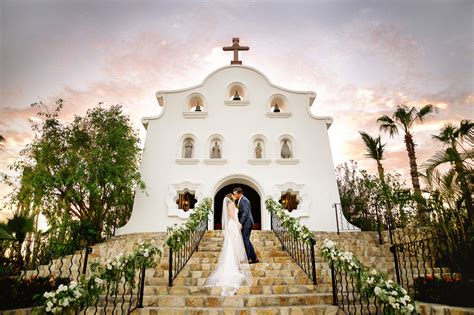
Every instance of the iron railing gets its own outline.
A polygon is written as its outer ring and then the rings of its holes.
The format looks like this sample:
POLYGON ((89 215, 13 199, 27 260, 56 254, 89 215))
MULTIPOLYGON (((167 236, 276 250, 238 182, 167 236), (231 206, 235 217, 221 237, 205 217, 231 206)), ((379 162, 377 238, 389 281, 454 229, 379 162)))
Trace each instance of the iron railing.
MULTIPOLYGON (((87 271, 88 260, 89 256, 92 252, 92 247, 86 246, 82 249, 78 250, 71 254, 67 255, 59 255, 50 248, 40 257, 34 262, 25 263, 19 272, 19 279, 20 281, 25 279, 42 277, 47 278, 51 277, 58 278, 65 278, 78 281, 81 275, 85 275, 87 271)), ((12 271, 13 275, 16 272, 12 271)))
POLYGON ((282 245, 283 250, 286 250, 297 264, 302 268, 305 273, 309 276, 315 286, 317 283, 316 274, 315 251, 315 247, 316 241, 312 237, 310 243, 304 242, 292 236, 285 227, 283 227, 279 219, 275 214, 271 213, 271 228, 274 232, 280 241, 282 245))
POLYGON ((359 280, 349 274, 341 268, 335 268, 332 259, 330 262, 333 300, 333 305, 337 306, 344 311, 345 314, 385 314, 384 306, 380 307, 379 308, 376 297, 369 297, 360 292, 360 287, 359 280))
POLYGON ((99 299, 96 300, 93 306, 89 306, 84 310, 84 314, 91 314, 92 310, 94 315, 97 314, 131 314, 136 308, 143 308, 143 301, 145 281, 145 267, 143 266, 136 270, 135 271, 135 278, 137 281, 138 285, 132 286, 125 281, 123 270, 119 276, 122 279, 115 285, 108 285, 105 294, 100 295, 99 299))
POLYGON ((198 246, 205 232, 208 228, 208 221, 207 217, 202 219, 198 225, 196 230, 187 232, 186 240, 179 248, 174 250, 169 246, 169 268, 168 285, 172 287, 173 281, 184 267, 191 257, 194 252, 198 250, 198 246))
POLYGON ((360 229, 352 224, 346 219, 342 210, 342 208, 341 203, 333 203, 332 207, 334 208, 335 212, 336 221, 337 233, 339 235, 341 230, 342 231, 356 231, 360 230, 360 229))
POLYGON ((433 237, 392 245, 390 249, 394 257, 396 278, 397 282, 405 287, 411 288, 413 294, 417 294, 417 286, 413 283, 419 278, 421 281, 425 277, 443 279, 449 281, 460 279, 464 270, 468 268, 472 269, 472 254, 474 245, 472 240, 474 233, 467 233, 469 234, 453 236, 449 238, 445 237, 433 237))

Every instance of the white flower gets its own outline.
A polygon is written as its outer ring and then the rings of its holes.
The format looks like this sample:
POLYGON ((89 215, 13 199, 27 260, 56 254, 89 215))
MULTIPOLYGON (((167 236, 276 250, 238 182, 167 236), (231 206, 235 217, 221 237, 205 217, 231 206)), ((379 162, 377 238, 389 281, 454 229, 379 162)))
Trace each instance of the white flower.
POLYGON ((378 296, 382 290, 380 287, 376 286, 374 289, 375 296, 376 294, 378 296))
POLYGON ((76 299, 81 297, 82 296, 81 292, 76 290, 75 292, 74 290, 74 295, 76 299))
POLYGON ((388 296, 388 301, 390 304, 394 304, 396 301, 396 299, 395 298, 390 296, 389 298, 388 296))
POLYGON ((374 283, 375 279, 373 277, 369 277, 370 278, 367 278, 366 282, 368 283, 366 284, 372 285, 374 283))
POLYGON ((376 275, 377 274, 377 270, 373 269, 372 268, 371 273, 372 275, 376 275))
POLYGON ((112 265, 111 264, 107 264, 107 266, 106 266, 108 270, 111 270, 112 269, 112 265))
POLYGON ((51 308, 55 305, 50 301, 48 301, 46 305, 47 307, 51 308))
POLYGON ((68 298, 64 298, 62 305, 65 307, 69 306, 69 299, 68 298))
POLYGON ((391 283, 394 281, 390 280, 387 280, 389 281, 385 281, 385 285, 388 289, 392 288, 392 287, 391 283))
POLYGON ((414 310, 414 306, 410 304, 407 306, 407 307, 410 312, 412 312, 414 310))
POLYGON ((146 249, 143 254, 144 257, 149 257, 149 254, 148 249, 146 249))
POLYGON ((72 289, 76 288, 77 286, 77 282, 75 281, 71 281, 70 285, 69 283, 69 288, 72 289))
POLYGON ((409 302, 411 299, 409 295, 406 295, 402 298, 406 301, 409 302))
POLYGON ((103 283, 103 280, 100 278, 95 278, 95 283, 97 283, 99 285, 103 283))
POLYGON ((51 308, 50 307, 46 307, 46 312, 51 312, 51 308))
POLYGON ((391 293, 391 295, 396 296, 398 295, 398 292, 394 290, 392 290, 391 293))
POLYGON ((57 290, 57 292, 67 291, 67 286, 66 286, 62 284, 60 284, 57 290))
POLYGON ((403 295, 406 295, 407 293, 407 291, 403 288, 401 288, 401 291, 403 295))

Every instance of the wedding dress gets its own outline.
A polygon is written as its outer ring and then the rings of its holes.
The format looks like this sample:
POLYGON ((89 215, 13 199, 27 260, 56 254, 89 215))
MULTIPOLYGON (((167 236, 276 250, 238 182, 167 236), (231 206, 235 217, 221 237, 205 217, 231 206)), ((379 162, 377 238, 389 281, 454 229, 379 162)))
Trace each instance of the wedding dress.
POLYGON ((252 278, 239 224, 237 210, 232 200, 225 196, 222 209, 222 227, 224 240, 216 268, 211 274, 206 281, 205 286, 216 286, 222 288, 221 295, 226 296, 234 295, 238 288, 242 286, 252 286, 252 278))

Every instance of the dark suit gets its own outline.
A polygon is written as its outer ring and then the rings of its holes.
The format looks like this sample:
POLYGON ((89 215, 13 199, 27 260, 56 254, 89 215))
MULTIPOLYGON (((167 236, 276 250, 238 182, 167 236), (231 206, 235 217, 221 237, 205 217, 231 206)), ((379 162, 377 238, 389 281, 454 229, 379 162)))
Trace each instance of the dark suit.
POLYGON ((238 214, 239 221, 242 226, 242 235, 244 244, 248 259, 253 261, 257 259, 255 251, 253 246, 250 240, 251 229, 254 222, 251 210, 251 206, 249 200, 243 195, 238 202, 239 209, 238 214))

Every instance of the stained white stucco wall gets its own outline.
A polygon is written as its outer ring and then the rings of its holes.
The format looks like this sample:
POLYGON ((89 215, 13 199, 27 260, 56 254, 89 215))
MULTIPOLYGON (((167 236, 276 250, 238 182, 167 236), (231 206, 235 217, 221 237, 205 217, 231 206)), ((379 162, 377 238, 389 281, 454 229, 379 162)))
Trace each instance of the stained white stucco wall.
MULTIPOLYGON (((298 192, 301 202, 298 209, 291 213, 312 230, 331 231, 336 230, 336 220, 332 204, 339 201, 333 163, 327 130, 332 122, 331 117, 316 117, 311 114, 310 107, 317 95, 313 92, 288 90, 271 84, 264 74, 253 68, 240 65, 231 65, 219 69, 212 73, 199 85, 186 89, 171 91, 160 91, 156 93, 158 104, 163 107, 160 116, 143 118, 147 131, 141 166, 141 175, 147 187, 145 192, 137 190, 131 218, 127 224, 118 230, 118 234, 141 232, 164 231, 170 225, 183 222, 189 215, 176 206, 177 191, 187 189, 196 193, 197 198, 213 197, 218 190, 228 184, 237 183, 249 185, 261 195, 262 229, 270 229, 270 218, 263 204, 266 197, 270 195, 278 200, 282 192, 291 189, 298 192), (282 160, 280 156, 280 139, 285 136, 292 139, 294 160, 282 160), (213 135, 218 135, 222 141, 222 161, 210 160, 210 140, 213 135), (256 135, 265 140, 265 156, 263 161, 254 161, 252 140, 256 135), (182 160, 182 141, 187 135, 194 139, 194 159, 182 160), (244 102, 229 102, 229 86, 235 82, 239 83, 245 94, 244 102), (188 113, 187 100, 196 95, 203 99, 204 113, 188 113), (275 94, 286 101, 285 111, 278 115, 270 113, 270 100, 275 94)), ((214 226, 212 218, 208 227, 214 226)))

